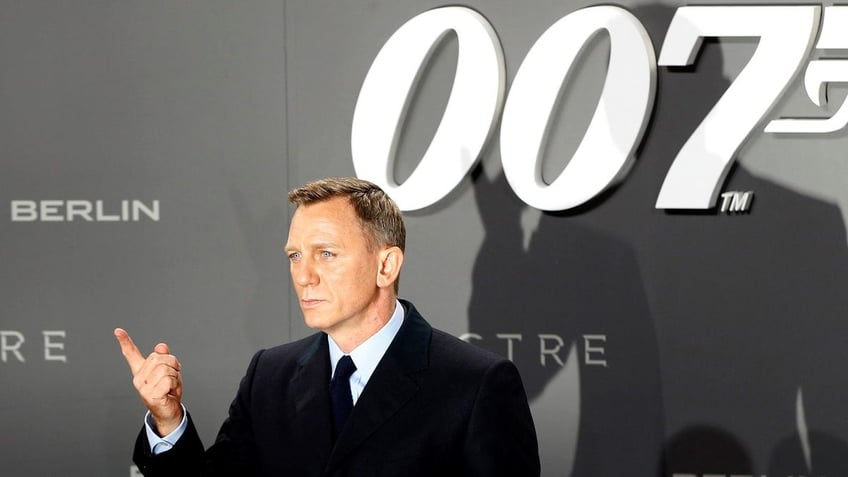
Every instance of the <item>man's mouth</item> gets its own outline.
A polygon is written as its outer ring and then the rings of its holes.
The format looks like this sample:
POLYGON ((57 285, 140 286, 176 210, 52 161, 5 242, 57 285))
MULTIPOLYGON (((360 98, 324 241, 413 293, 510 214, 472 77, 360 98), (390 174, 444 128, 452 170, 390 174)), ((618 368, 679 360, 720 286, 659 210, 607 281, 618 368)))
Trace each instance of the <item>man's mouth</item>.
POLYGON ((323 302, 323 300, 313 299, 302 299, 300 300, 302 308, 312 308, 319 305, 319 304, 323 302))

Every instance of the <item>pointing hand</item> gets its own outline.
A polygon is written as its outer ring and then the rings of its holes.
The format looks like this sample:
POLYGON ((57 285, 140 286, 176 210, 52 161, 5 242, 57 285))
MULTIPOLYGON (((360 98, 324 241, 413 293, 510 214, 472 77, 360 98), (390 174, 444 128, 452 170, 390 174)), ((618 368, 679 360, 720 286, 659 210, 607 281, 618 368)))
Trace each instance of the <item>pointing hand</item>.
POLYGON ((134 343, 126 331, 120 328, 115 328, 114 334, 120 344, 121 350, 130 368, 133 378, 133 383, 146 407, 150 410, 153 419, 156 425, 156 432, 161 436, 165 436, 177 428, 182 420, 183 414, 181 403, 182 391, 181 366, 178 359, 170 353, 168 345, 164 343, 160 343, 155 346, 153 352, 145 358, 134 343))

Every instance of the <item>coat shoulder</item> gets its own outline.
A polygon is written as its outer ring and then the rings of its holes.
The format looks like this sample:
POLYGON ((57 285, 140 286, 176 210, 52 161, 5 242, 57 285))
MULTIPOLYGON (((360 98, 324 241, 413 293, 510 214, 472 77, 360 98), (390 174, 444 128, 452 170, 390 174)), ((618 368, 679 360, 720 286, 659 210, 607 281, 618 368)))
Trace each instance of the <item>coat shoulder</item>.
POLYGON ((502 356, 462 340, 438 329, 433 329, 430 353, 430 366, 448 365, 460 369, 477 372, 484 372, 494 367, 512 364, 509 360, 502 356))
POLYGON ((322 347, 326 349, 326 336, 322 333, 317 333, 307 337, 291 342, 260 350, 256 352, 251 361, 250 368, 254 369, 258 371, 265 370, 273 370, 278 372, 285 368, 293 368, 298 365, 302 365, 304 361, 317 353, 322 347))

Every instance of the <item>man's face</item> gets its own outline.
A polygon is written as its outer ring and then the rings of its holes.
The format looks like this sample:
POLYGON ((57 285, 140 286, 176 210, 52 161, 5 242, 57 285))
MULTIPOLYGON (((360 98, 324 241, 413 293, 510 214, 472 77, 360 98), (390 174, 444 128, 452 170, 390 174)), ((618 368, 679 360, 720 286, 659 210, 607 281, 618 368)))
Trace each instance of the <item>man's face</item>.
POLYGON ((332 334, 336 332, 355 330, 366 320, 373 317, 378 290, 377 281, 380 259, 378 251, 369 251, 367 239, 353 208, 344 196, 298 207, 292 219, 286 249, 289 259, 292 279, 307 326, 332 334))

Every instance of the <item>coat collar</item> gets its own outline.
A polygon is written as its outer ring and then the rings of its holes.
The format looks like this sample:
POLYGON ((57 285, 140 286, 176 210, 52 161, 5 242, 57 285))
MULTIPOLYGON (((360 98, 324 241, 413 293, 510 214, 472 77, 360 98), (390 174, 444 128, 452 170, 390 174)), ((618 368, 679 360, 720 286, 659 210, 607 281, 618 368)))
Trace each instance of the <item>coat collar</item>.
POLYGON ((296 423, 292 428, 299 429, 303 442, 310 444, 302 446, 305 452, 313 452, 312 456, 304 455, 304 459, 315 459, 313 464, 308 464, 307 467, 322 468, 328 460, 333 447, 332 422, 329 410, 331 409, 328 386, 330 379, 329 349, 326 334, 320 333, 315 338, 306 351, 298 360, 298 368, 290 382, 291 390, 283 390, 283 396, 288 392, 293 392, 295 408, 294 419, 296 423))
POLYGON ((320 458, 327 462, 327 471, 338 465, 349 454, 408 402, 419 390, 420 372, 427 368, 432 329, 411 303, 404 300, 399 300, 406 311, 403 324, 371 377, 350 416, 347 424, 333 447, 332 442, 332 426, 330 418, 329 381, 329 354, 326 335, 321 332, 298 361, 299 369, 292 382, 296 395, 297 416, 302 422, 301 428, 306 442, 313 442, 320 458))
POLYGON ((432 329, 410 302, 400 300, 406 311, 403 325, 372 375, 351 414, 348 422, 339 436, 331 454, 327 469, 330 470, 339 464, 366 439, 376 431, 411 399, 418 391, 422 371, 427 367, 429 356, 429 347, 432 329))

